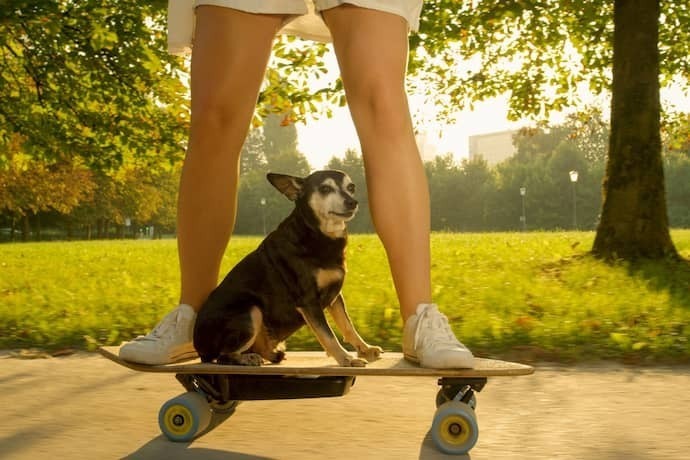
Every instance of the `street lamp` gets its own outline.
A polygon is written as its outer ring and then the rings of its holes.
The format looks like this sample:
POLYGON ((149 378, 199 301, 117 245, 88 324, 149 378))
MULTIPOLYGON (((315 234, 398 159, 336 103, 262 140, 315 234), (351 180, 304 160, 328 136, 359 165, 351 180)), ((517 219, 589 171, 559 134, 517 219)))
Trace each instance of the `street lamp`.
POLYGON ((577 216, 576 193, 576 184, 578 180, 578 170, 573 170, 569 172, 570 180, 572 184, 573 206, 573 225, 574 229, 577 229, 577 216))
POLYGON ((260 202, 262 211, 263 232, 264 237, 266 234, 266 223, 265 210, 266 200, 265 198, 261 198, 260 202))
POLYGON ((522 230, 526 232, 526 221, 525 204, 526 186, 525 188, 524 186, 519 188, 522 202, 522 214, 520 219, 522 226, 522 230))

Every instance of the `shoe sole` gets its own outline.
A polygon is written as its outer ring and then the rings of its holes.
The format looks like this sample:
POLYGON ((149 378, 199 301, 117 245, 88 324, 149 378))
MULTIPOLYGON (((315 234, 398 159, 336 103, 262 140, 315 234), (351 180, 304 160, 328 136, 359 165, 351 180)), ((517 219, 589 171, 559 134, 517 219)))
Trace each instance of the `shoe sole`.
POLYGON ((171 363, 177 363, 182 361, 186 361, 198 358, 199 354, 195 351, 191 351, 193 352, 186 352, 171 358, 170 364, 171 363))
POLYGON ((411 355, 407 353, 403 353, 405 359, 409 361, 418 365, 420 365, 421 364, 419 359, 415 356, 411 355))
POLYGON ((198 354, 195 350, 191 350, 172 356, 171 355, 167 361, 150 361, 146 359, 139 358, 135 356, 131 357, 124 356, 120 353, 120 358, 127 361, 139 364, 150 365, 163 365, 177 363, 184 361, 192 360, 198 358, 198 354))
MULTIPOLYGON (((405 353, 403 353, 405 359, 411 362, 420 366, 421 367, 423 367, 420 360, 416 357, 412 355, 405 353)), ((437 367, 434 369, 473 369, 474 365, 470 366, 448 367, 437 367)), ((472 359, 474 360, 474 355, 472 359)))

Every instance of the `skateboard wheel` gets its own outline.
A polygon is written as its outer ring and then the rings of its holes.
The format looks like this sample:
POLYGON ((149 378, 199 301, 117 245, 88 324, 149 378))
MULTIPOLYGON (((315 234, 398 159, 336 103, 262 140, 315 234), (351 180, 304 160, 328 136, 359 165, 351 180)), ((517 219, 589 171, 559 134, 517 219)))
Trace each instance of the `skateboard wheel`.
POLYGON ((205 396, 196 392, 186 392, 170 400, 163 405, 159 412, 159 426, 163 434, 172 441, 181 442, 191 441, 195 437, 206 429, 210 424, 212 414, 208 403, 205 396))
POLYGON ((456 455, 465 454, 471 450, 477 442, 478 436, 478 427, 475 414, 472 408, 465 403, 456 401, 451 401, 443 404, 438 408, 434 416, 431 431, 432 438, 439 450, 445 453, 456 455))

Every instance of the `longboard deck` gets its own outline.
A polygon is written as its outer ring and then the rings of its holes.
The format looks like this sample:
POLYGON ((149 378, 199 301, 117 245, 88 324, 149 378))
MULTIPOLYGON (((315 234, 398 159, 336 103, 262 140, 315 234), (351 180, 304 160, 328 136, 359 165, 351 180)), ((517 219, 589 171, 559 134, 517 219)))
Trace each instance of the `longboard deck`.
POLYGON ((385 352, 379 360, 371 362, 365 367, 339 367, 334 359, 326 356, 325 352, 287 352, 285 360, 279 364, 267 364, 260 366, 223 365, 208 363, 201 363, 198 359, 184 362, 165 365, 149 365, 129 362, 119 358, 119 346, 99 347, 99 352, 111 361, 136 371, 162 373, 193 374, 260 375, 307 376, 416 376, 439 377, 483 377, 528 375, 534 373, 534 368, 528 365, 499 360, 476 358, 474 369, 433 369, 423 368, 406 360, 401 353, 385 352))

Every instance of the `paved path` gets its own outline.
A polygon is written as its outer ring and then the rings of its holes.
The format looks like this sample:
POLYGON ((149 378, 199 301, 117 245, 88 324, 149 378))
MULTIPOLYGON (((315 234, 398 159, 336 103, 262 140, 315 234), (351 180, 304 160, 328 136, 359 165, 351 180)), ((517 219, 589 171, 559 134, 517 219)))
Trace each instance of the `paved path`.
MULTIPOLYGON (((240 405, 236 413, 216 429, 190 444, 168 442, 158 431, 157 415, 160 405, 183 390, 171 375, 137 373, 120 367, 94 354, 85 353, 61 358, 22 360, 0 355, 0 459, 197 459, 201 460, 320 459, 364 460, 369 459, 428 459, 459 458, 442 455, 434 449, 429 433, 437 387, 433 378, 398 378, 372 377, 359 379, 349 394, 342 398, 311 400, 248 402, 240 405)), ((577 367, 540 366, 533 376, 492 379, 478 398, 479 441, 469 457, 473 459, 594 459, 599 460, 690 459, 690 368, 631 368, 615 365, 577 367)))

